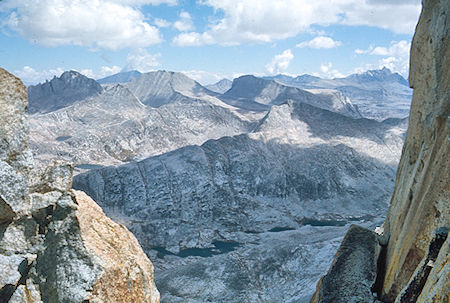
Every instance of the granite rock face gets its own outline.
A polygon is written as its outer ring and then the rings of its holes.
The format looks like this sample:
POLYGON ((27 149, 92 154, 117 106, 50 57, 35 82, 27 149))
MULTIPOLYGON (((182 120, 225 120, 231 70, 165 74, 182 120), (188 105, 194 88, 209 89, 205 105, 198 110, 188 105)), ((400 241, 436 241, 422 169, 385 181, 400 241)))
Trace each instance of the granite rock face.
MULTIPOLYGON (((448 70, 450 63, 450 22, 449 13, 450 3, 446 1, 423 1, 423 8, 412 44, 411 57, 410 83, 414 90, 408 130, 401 160, 399 165, 395 189, 385 224, 385 232, 391 234, 387 250, 386 273, 384 281, 383 292, 386 299, 393 302, 403 288, 407 286, 415 271, 427 254, 427 250, 436 228, 450 227, 449 203, 450 199, 450 143, 449 139, 450 93, 450 74, 448 70)), ((429 278, 434 281, 438 272, 442 279, 448 279, 449 274, 447 265, 442 268, 434 267, 429 278)), ((448 245, 443 247, 442 258, 447 259, 443 264, 448 263, 449 254, 448 245)), ((422 297, 431 295, 426 293, 422 297)))
POLYGON ((19 79, 0 69, 0 141, 2 145, 0 165, 0 200, 1 208, 0 237, 0 302, 149 302, 154 303, 159 302, 159 294, 153 281, 153 266, 143 252, 133 235, 124 227, 113 222, 105 216, 98 205, 83 193, 71 191, 73 169, 71 165, 55 162, 53 166, 36 169, 27 147, 28 135, 26 111, 27 101, 25 88, 19 79), (112 288, 107 294, 104 290, 112 288))

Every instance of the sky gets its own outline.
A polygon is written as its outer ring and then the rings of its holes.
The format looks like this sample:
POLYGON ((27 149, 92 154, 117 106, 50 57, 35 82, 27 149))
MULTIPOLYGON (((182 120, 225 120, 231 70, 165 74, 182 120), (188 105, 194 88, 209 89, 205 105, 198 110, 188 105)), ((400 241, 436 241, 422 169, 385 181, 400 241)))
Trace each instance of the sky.
POLYGON ((421 0, 0 0, 0 66, 19 77, 27 84, 35 84, 60 75, 64 70, 75 70, 96 79, 123 71, 134 70, 145 72, 156 70, 166 70, 182 72, 203 84, 210 84, 224 78, 232 79, 243 74, 266 75, 284 74, 291 75, 311 74, 325 78, 343 77, 353 73, 386 67, 408 78, 410 45, 421 8, 421 0))

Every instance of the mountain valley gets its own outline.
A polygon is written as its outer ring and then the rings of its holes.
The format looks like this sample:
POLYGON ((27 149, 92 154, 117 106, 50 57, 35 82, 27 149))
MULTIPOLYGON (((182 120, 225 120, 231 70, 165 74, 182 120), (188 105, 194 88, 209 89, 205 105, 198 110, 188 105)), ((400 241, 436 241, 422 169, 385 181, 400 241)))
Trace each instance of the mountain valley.
POLYGON ((57 110, 52 106, 30 116, 30 144, 36 160, 45 163, 58 159, 76 163, 73 188, 85 191, 101 206, 106 214, 132 231, 155 266, 155 282, 161 294, 161 302, 271 302, 275 300, 286 302, 307 302, 314 292, 315 284, 327 269, 342 238, 351 222, 372 228, 382 223, 393 188, 397 163, 400 158, 407 121, 394 116, 382 121, 367 119, 346 95, 333 87, 310 87, 306 90, 284 84, 280 81, 244 76, 222 86, 232 85, 227 91, 206 88, 180 73, 159 71, 138 75, 122 75, 105 82, 101 91, 81 100, 72 101, 57 110))

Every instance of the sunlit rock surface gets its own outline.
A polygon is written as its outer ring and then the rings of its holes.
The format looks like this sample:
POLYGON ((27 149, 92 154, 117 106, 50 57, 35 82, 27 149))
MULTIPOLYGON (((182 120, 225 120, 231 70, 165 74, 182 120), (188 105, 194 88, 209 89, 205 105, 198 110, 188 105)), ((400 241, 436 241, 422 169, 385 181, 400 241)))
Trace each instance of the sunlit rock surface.
MULTIPOLYGON (((448 1, 423 1, 423 8, 413 41, 411 55, 410 83, 414 90, 409 126, 402 157, 399 166, 395 188, 385 226, 385 231, 390 234, 387 255, 387 266, 383 289, 384 295, 390 300, 394 300, 409 281, 421 261, 426 255, 429 244, 437 228, 450 226, 449 204, 450 200, 450 159, 449 154, 450 76, 448 69, 450 62, 450 49, 449 32, 450 24, 449 11, 450 5, 448 1)), ((429 297, 432 302, 444 302, 444 297, 448 298, 448 288, 441 286, 448 285, 449 269, 449 249, 448 240, 441 249, 440 266, 433 267, 424 289, 431 290, 439 279, 441 288, 434 288, 433 293, 423 293, 420 298, 426 303, 429 297)))

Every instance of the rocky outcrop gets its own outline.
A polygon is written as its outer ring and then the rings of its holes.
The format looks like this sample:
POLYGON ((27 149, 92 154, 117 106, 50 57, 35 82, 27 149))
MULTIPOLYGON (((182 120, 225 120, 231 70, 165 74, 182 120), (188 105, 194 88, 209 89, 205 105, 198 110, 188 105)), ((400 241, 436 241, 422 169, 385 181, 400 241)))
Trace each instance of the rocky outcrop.
MULTIPOLYGON (((425 0, 412 45, 411 54, 410 84, 414 90, 408 131, 397 175, 396 185, 385 225, 385 232, 391 234, 387 250, 386 274, 383 287, 384 298, 388 301, 394 301, 409 283, 422 259, 426 258, 429 245, 437 228, 450 226, 449 204, 450 196, 449 118, 450 112, 450 75, 448 71, 450 64, 450 24, 449 11, 450 5, 448 1, 433 1, 425 0)), ((448 265, 443 268, 433 267, 428 279, 435 280, 439 272, 440 279, 449 279, 448 265)), ((441 256, 448 264, 449 252, 448 243, 441 250, 441 256)), ((438 300, 426 302, 442 302, 438 300)))
POLYGON ((94 80, 87 77, 75 71, 66 71, 59 78, 55 77, 50 81, 33 86, 28 87, 28 91, 29 105, 28 109, 29 113, 43 113, 50 112, 69 105, 88 97, 98 95, 102 90, 101 85, 94 80))
MULTIPOLYGON (((407 134, 397 174, 395 189, 385 223, 383 239, 389 239, 378 261, 377 284, 372 288, 383 302, 448 302, 449 298, 448 290, 450 271, 450 252, 448 236, 448 229, 450 225, 450 215, 449 211, 450 193, 449 121, 450 113, 450 75, 448 71, 450 64, 450 46, 449 35, 450 21, 448 13, 450 6, 449 1, 436 1, 424 0, 421 15, 412 44, 411 57, 410 84, 414 90, 407 134)), ((353 291, 356 282, 346 286, 348 291, 353 291)), ((334 282, 338 284, 343 276, 336 276, 334 282)))
POLYGON ((159 294, 153 281, 153 267, 134 237, 124 226, 116 224, 105 216, 98 205, 83 193, 71 191, 73 166, 62 163, 56 163, 52 166, 40 169, 35 167, 27 147, 28 130, 26 113, 27 101, 26 89, 19 80, 0 68, 0 140, 1 144, 0 165, 0 205, 1 209, 0 236, 0 302, 159 302, 159 294))
POLYGON ((339 248, 329 271, 318 283, 317 290, 310 303, 323 303, 332 302, 337 303, 360 302, 372 302, 374 298, 371 292, 371 288, 375 281, 377 270, 377 260, 380 249, 376 233, 362 227, 356 225, 352 225, 345 236, 339 248))

